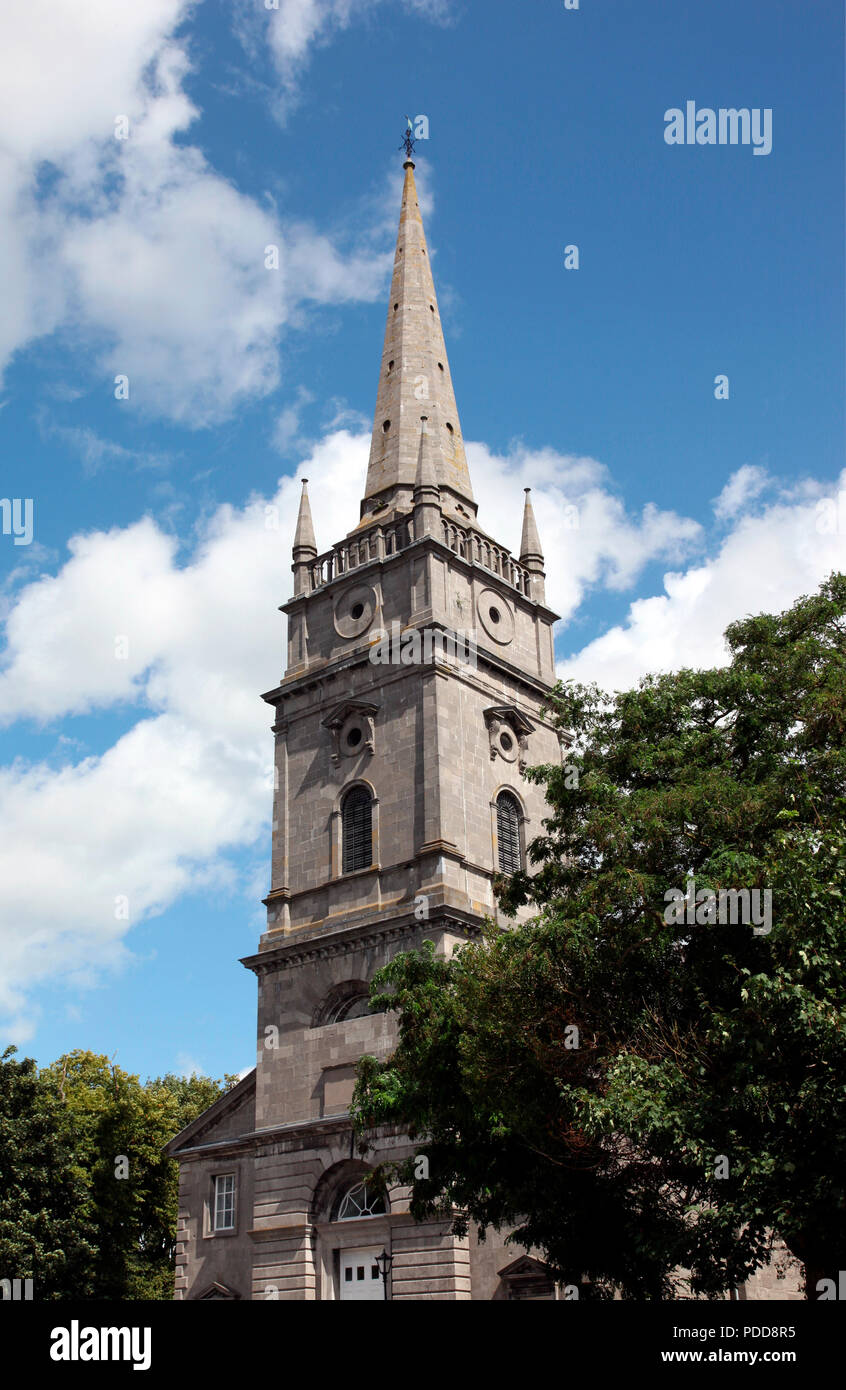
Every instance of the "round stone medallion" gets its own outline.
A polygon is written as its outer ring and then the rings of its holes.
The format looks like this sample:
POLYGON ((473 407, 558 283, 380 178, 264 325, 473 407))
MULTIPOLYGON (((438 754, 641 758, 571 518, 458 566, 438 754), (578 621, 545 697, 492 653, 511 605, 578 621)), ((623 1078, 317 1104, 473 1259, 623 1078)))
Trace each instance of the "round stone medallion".
POLYGON ((334 609, 334 625, 337 632, 341 637, 349 639, 357 637, 366 632, 373 622, 377 608, 377 595, 370 585, 358 584, 344 591, 337 600, 334 609))
POLYGON ((480 594, 477 601, 477 608, 479 619, 485 632, 492 640, 501 645, 506 645, 512 641, 514 633, 514 614, 510 606, 497 591, 486 587, 480 594))

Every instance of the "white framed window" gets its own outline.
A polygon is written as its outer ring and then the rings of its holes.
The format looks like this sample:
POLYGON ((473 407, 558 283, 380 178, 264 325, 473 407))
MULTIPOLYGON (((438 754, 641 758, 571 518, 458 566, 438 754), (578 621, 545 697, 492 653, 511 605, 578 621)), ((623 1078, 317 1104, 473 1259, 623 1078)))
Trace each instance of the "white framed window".
POLYGON ((233 1230, 235 1225, 235 1173, 227 1173, 214 1176, 213 1231, 233 1230))

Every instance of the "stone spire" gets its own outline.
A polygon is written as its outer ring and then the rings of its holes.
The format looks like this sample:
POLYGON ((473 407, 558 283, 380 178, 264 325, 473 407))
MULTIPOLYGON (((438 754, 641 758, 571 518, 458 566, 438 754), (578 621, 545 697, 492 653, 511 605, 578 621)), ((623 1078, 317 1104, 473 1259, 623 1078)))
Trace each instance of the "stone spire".
POLYGON ((471 487, 414 178, 414 163, 409 157, 404 164, 405 178, 363 510, 364 517, 378 501, 402 510, 410 509, 419 461, 421 415, 427 414, 437 483, 444 511, 473 518, 476 508, 471 487))
POLYGON ((309 589, 308 580, 309 565, 317 556, 317 549, 307 489, 308 478, 302 480, 302 491, 293 546, 293 558, 294 588, 295 596, 309 589))
POLYGON ((545 581, 544 559, 530 496, 531 489, 526 487, 521 543, 519 561, 528 571, 531 577, 532 597, 541 602, 545 601, 545 581))

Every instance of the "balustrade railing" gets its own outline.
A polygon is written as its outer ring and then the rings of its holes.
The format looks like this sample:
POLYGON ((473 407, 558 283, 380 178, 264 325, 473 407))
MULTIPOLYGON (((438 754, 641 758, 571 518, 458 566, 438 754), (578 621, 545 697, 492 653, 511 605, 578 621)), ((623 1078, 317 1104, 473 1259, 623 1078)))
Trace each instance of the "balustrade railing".
MULTIPOLYGON (((310 563, 311 589, 316 590, 371 561, 383 559, 404 549, 413 539, 413 517, 391 525, 374 527, 360 537, 343 541, 310 563)), ((522 594, 531 596, 531 578, 529 572, 513 558, 510 552, 473 529, 461 527, 445 519, 441 522, 443 540, 452 552, 498 576, 522 594)))
POLYGON ((337 544, 332 549, 311 562, 310 570, 312 591, 318 589, 357 568, 374 560, 383 559, 405 548, 413 537, 412 521, 408 519, 385 527, 375 527, 357 539, 348 539, 337 544))
POLYGON ((461 527, 444 519, 442 523, 443 537, 450 550, 467 560, 478 565, 503 579, 524 595, 530 595, 531 578, 528 571, 514 559, 508 550, 496 544, 475 530, 461 527))

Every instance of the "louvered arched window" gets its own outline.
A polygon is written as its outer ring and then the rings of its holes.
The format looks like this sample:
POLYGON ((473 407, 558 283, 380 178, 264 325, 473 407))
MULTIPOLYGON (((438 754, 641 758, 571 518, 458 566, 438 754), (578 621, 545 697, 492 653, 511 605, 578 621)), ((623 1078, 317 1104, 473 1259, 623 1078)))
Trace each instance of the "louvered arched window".
POLYGON ((521 810, 519 802, 514 794, 508 791, 502 791, 497 799, 497 827, 498 861, 499 872, 503 874, 512 874, 522 870, 522 861, 520 841, 520 830, 521 810))
POLYGON ((365 787, 356 786, 345 796, 342 806, 342 838, 343 872, 347 873, 369 867, 372 863, 372 801, 370 793, 365 787))

